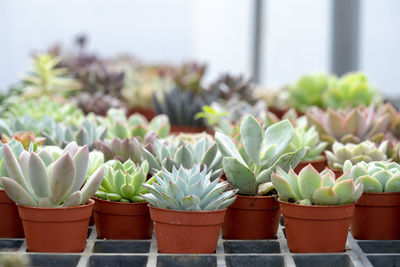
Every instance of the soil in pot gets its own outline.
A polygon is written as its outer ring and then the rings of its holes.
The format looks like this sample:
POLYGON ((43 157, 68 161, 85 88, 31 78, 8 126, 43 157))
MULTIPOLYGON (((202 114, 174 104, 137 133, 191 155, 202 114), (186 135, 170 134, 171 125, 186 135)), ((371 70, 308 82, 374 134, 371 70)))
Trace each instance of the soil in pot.
POLYGON ((255 239, 272 239, 276 238, 278 228, 280 219, 280 208, 275 196, 246 196, 238 195, 234 203, 230 206, 227 209, 225 220, 222 226, 222 235, 224 239, 246 239, 250 240, 255 239))
POLYGON ((309 161, 300 162, 296 167, 294 170, 296 174, 300 174, 298 173, 305 167, 310 164, 319 172, 322 172, 327 166, 327 161, 325 157, 324 157, 321 159, 309 161))
POLYGON ((363 194, 356 204, 354 214, 351 221, 351 233, 355 239, 372 240, 391 240, 400 239, 400 193, 363 193, 363 194))
POLYGON ((132 203, 128 203, 116 202, 95 198, 94 216, 98 238, 103 239, 103 238, 110 239, 152 239, 153 223, 150 218, 149 210, 146 202, 132 203))
POLYGON ((334 172, 335 176, 336 180, 337 179, 341 176, 343 175, 343 171, 335 170, 331 170, 334 172))
POLYGON ((288 246, 291 252, 296 253, 323 253, 344 252, 351 218, 353 214, 355 205, 354 203, 345 205, 331 206, 308 206, 279 201, 284 220, 285 230, 288 246))
POLYGON ((160 253, 194 254, 205 253, 215 253, 221 226, 224 220, 226 209, 214 211, 180 211, 165 209, 149 206, 151 218, 153 220, 158 249, 160 253))
POLYGON ((24 233, 22 223, 18 213, 18 209, 16 205, 8 196, 4 190, 0 190, 0 212, 1 216, 0 225, 0 238, 24 238, 24 233))
POLYGON ((94 200, 90 199, 87 204, 73 207, 59 208, 50 208, 30 207, 18 205, 19 216, 21 217, 26 238, 27 247, 29 252, 57 252, 61 253, 74 252, 82 252, 85 247, 89 221, 94 205, 94 200))

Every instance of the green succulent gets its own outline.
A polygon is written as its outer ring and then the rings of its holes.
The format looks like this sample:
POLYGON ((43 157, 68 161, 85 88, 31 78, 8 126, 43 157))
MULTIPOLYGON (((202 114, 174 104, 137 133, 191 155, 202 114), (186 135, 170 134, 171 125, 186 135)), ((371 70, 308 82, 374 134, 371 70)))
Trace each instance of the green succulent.
POLYGON ((43 150, 39 153, 22 151, 18 160, 10 147, 6 143, 3 147, 3 155, 6 167, 9 176, 1 178, 4 188, 10 198, 17 203, 24 206, 55 207, 67 207, 85 204, 90 197, 94 194, 100 185, 103 177, 103 168, 99 168, 87 181, 83 187, 82 186, 85 180, 88 168, 89 153, 87 145, 80 148, 75 143, 70 143, 66 147, 60 157, 56 161, 50 154, 43 150))
POLYGON ((288 146, 285 152, 293 152, 303 147, 307 148, 307 152, 302 161, 311 161, 321 159, 323 158, 322 153, 328 145, 326 142, 322 142, 319 138, 319 134, 313 126, 307 129, 301 126, 294 128, 294 135, 292 140, 288 146))
POLYGON ((400 165, 394 162, 376 161, 371 162, 367 163, 363 161, 356 164, 353 164, 351 161, 347 160, 344 165, 343 170, 349 174, 348 176, 341 178, 341 180, 350 179, 354 180, 356 184, 363 184, 364 188, 364 192, 372 192, 376 193, 389 192, 400 192, 400 165))
POLYGON ((361 162, 382 161, 387 159, 386 150, 387 150, 388 142, 386 141, 382 142, 378 148, 373 142, 365 141, 357 145, 352 143, 344 144, 335 142, 332 147, 332 151, 324 151, 327 158, 328 166, 333 170, 343 171, 343 166, 346 160, 350 160, 354 164, 361 162))
POLYGON ((143 158, 149 162, 150 172, 154 173, 161 170, 164 168, 171 172, 174 167, 179 169, 181 165, 185 168, 190 169, 195 165, 199 164, 203 167, 207 167, 207 168, 211 174, 211 180, 215 180, 221 176, 223 172, 221 167, 222 155, 218 152, 218 148, 215 142, 210 141, 207 137, 203 137, 194 144, 181 142, 175 143, 172 142, 168 144, 157 139, 154 142, 153 154, 145 148, 142 149, 143 158))
POLYGON ((213 94, 217 95, 218 98, 226 101, 233 98, 238 98, 246 102, 250 103, 254 102, 254 84, 252 79, 247 79, 242 75, 237 75, 237 76, 225 73, 221 75, 217 80, 210 85, 209 90, 213 94))
POLYGON ((253 116, 249 115, 242 120, 240 127, 241 138, 240 140, 244 148, 240 153, 232 140, 227 136, 218 132, 215 135, 219 150, 224 157, 222 161, 222 166, 228 180, 233 188, 239 189, 239 194, 246 195, 267 195, 273 188, 270 178, 272 173, 278 166, 287 171, 290 167, 295 168, 299 162, 301 162, 306 153, 306 148, 300 148, 294 152, 286 153, 284 152, 292 140, 294 135, 292 126, 289 121, 285 120, 271 126, 264 130, 253 116))
MULTIPOLYGON (((19 157, 24 150, 24 148, 22 144, 14 139, 11 140, 11 141, 7 143, 7 144, 11 150, 16 156, 17 157, 19 157)), ((8 177, 8 174, 3 155, 3 147, 4 145, 1 141, 0 143, 0 177, 8 177)), ((2 184, 0 179, 0 190, 3 190, 2 184)))
POLYGON ((379 91, 370 84, 365 74, 360 72, 351 72, 343 76, 339 79, 329 84, 329 86, 323 96, 323 102, 325 107, 340 108, 357 107, 361 105, 369 106, 372 105, 376 105, 382 102, 382 96, 379 91))
POLYGON ((15 117, 11 116, 6 119, 0 119, 0 133, 8 136, 12 136, 18 132, 26 132, 33 131, 36 136, 40 135, 42 131, 50 132, 53 128, 55 123, 54 120, 49 117, 45 116, 40 119, 35 119, 27 115, 21 117, 15 117))
POLYGON ((168 209, 194 211, 208 211, 224 209, 234 202, 237 190, 227 190, 230 185, 226 182, 219 183, 218 179, 211 181, 211 172, 207 172, 207 168, 198 164, 187 170, 182 166, 177 170, 174 166, 171 173, 164 168, 158 173, 154 175, 155 179, 152 185, 142 184, 150 193, 141 195, 153 206, 168 209))
POLYGON ((357 185, 353 180, 346 178, 347 174, 343 175, 341 180, 335 180, 335 175, 331 170, 327 169, 320 173, 318 173, 310 164, 302 169, 298 176, 291 168, 288 173, 279 168, 277 168, 271 179, 281 201, 285 201, 305 205, 342 205, 356 202, 362 195, 364 188, 362 183, 357 185))
POLYGON ((336 77, 327 74, 321 73, 314 73, 312 74, 308 74, 303 76, 298 80, 296 84, 288 87, 289 97, 289 102, 291 106, 302 112, 306 111, 308 107, 314 106, 323 107, 322 96, 328 87, 328 84, 336 79, 336 77))
POLYGON ((139 142, 135 137, 130 138, 126 138, 122 140, 116 137, 111 140, 106 139, 105 141, 97 140, 95 142, 95 146, 97 150, 101 151, 104 155, 105 161, 112 160, 110 159, 115 159, 119 161, 124 162, 130 159, 131 160, 136 163, 140 162, 142 158, 141 144, 139 142))
POLYGON ((105 166, 104 178, 101 185, 95 195, 100 198, 106 200, 122 202, 142 202, 147 201, 139 194, 144 194, 149 192, 141 185, 145 183, 149 185, 155 180, 151 179, 146 182, 149 166, 146 160, 140 166, 136 166, 134 162, 130 160, 128 160, 123 163, 113 160, 106 163, 105 166))

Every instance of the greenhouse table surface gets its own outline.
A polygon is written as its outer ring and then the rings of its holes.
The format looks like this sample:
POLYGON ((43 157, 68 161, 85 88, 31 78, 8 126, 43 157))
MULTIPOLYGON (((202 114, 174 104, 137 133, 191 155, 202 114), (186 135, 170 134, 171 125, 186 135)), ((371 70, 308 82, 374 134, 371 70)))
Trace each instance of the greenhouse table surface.
POLYGON ((31 266, 51 266, 64 267, 77 266, 81 267, 90 266, 100 267, 141 266, 177 267, 184 266, 196 267, 211 266, 243 267, 248 266, 254 267, 261 266, 305 266, 309 267, 314 266, 334 267, 343 266, 400 266, 400 240, 388 241, 364 241, 356 240, 349 234, 345 252, 329 254, 313 254, 291 253, 288 249, 284 233, 284 228, 280 226, 277 239, 269 240, 227 240, 219 239, 215 254, 202 254, 190 255, 158 253, 154 234, 152 240, 98 240, 95 227, 89 227, 86 249, 81 253, 29 253, 26 249, 25 239, 0 239, 0 246, 1 254, 9 254, 15 251, 25 253, 30 256, 31 266))

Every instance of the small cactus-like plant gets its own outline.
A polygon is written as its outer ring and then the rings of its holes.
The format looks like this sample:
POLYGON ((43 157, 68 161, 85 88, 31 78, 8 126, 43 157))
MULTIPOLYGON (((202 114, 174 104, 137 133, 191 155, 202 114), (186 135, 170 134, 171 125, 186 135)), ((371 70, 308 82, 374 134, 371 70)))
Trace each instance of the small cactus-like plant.
POLYGON ((302 169, 298 175, 291 169, 287 172, 278 167, 275 174, 274 172, 271 179, 281 201, 283 201, 305 205, 340 205, 349 204, 357 201, 361 196, 363 192, 363 184, 356 185, 354 181, 347 178, 348 174, 343 174, 343 180, 339 180, 335 181, 335 175, 331 170, 327 169, 320 173, 318 173, 310 164, 302 169))
POLYGON ((198 164, 187 170, 182 166, 177 170, 174 166, 171 173, 164 168, 154 176, 155 180, 152 185, 146 184, 142 185, 151 193, 141 195, 153 206, 167 209, 193 211, 210 211, 224 209, 234 202, 237 190, 227 190, 230 185, 226 182, 221 182, 217 179, 213 181, 210 180, 211 174, 206 167, 202 167, 198 164))
POLYGON ((147 161, 143 161, 140 166, 136 166, 134 162, 129 160, 122 163, 119 161, 110 161, 105 164, 105 168, 104 177, 101 185, 95 195, 100 198, 106 200, 130 203, 131 202, 142 202, 147 201, 139 194, 144 194, 149 192, 141 185, 144 183, 149 184, 153 183, 153 179, 146 181, 149 167, 147 161))
POLYGON ((99 168, 87 181, 83 187, 82 186, 85 180, 88 168, 89 152, 87 146, 80 147, 75 143, 70 143, 66 147, 60 157, 56 161, 45 149, 38 153, 22 151, 18 159, 6 143, 3 147, 3 154, 8 175, 8 177, 1 177, 3 186, 9 197, 17 203, 24 206, 47 207, 67 207, 85 204, 90 197, 94 194, 100 185, 103 177, 103 168, 99 168))
POLYGON ((328 151, 325 151, 329 167, 333 170, 341 171, 343 170, 343 166, 346 160, 350 160, 352 164, 355 164, 362 161, 366 162, 377 161, 382 161, 387 159, 386 151, 388 145, 387 141, 382 142, 378 148, 373 142, 367 141, 357 144, 347 143, 349 144, 334 143, 332 147, 332 152, 328 151))
POLYGON ((349 175, 338 179, 342 180, 350 178, 355 181, 356 184, 363 184, 364 188, 364 192, 372 192, 376 193, 391 192, 400 192, 400 164, 394 162, 376 161, 370 162, 368 163, 364 162, 360 162, 354 165, 351 161, 347 160, 344 165, 344 171, 349 173, 349 175))
POLYGON ((122 140, 116 137, 111 140, 103 140, 105 141, 97 140, 95 142, 95 146, 97 150, 103 152, 105 160, 106 161, 113 159, 120 160, 118 161, 124 162, 130 159, 134 162, 140 162, 141 158, 142 158, 141 145, 138 140, 134 137, 130 138, 125 138, 122 140))
POLYGON ((306 153, 306 148, 300 148, 294 152, 284 153, 293 138, 293 128, 289 121, 285 120, 268 127, 265 132, 254 117, 250 115, 243 119, 240 126, 241 139, 244 149, 240 153, 234 142, 227 136, 221 133, 217 132, 215 136, 218 147, 224 157, 222 161, 223 169, 232 187, 239 190, 239 194, 246 195, 267 195, 273 188, 270 178, 272 173, 278 166, 287 171, 290 167, 295 168, 302 160, 306 153))

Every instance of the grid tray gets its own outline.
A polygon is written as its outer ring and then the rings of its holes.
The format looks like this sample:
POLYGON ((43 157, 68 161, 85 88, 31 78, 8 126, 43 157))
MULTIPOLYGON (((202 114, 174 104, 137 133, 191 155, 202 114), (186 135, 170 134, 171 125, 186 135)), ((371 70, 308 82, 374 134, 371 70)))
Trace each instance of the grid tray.
POLYGON ((212 266, 243 267, 274 266, 279 267, 290 266, 304 266, 311 267, 315 266, 334 267, 342 266, 346 267, 371 266, 400 266, 400 240, 388 241, 365 241, 355 240, 349 232, 345 253, 313 254, 292 253, 288 250, 283 227, 279 227, 277 239, 269 240, 240 241, 219 239, 215 254, 202 254, 190 255, 158 253, 155 237, 150 240, 103 240, 97 239, 95 226, 89 228, 86 249, 81 253, 27 253, 25 239, 0 239, 0 254, 21 253, 30 256, 31 266, 45 267, 49 266, 66 267, 74 266, 83 267, 122 267, 129 266, 144 267, 148 266, 167 267, 179 267, 184 266, 197 267, 212 266))

